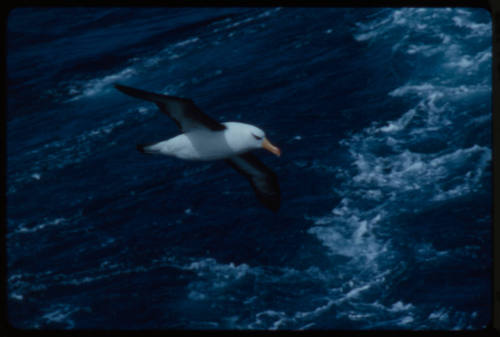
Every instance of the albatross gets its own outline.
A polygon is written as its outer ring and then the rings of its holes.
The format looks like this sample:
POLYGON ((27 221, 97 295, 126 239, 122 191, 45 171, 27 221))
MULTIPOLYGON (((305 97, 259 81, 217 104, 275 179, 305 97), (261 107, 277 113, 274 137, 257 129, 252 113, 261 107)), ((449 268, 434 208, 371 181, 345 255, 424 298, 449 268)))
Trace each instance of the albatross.
POLYGON ((210 161, 215 160, 224 160, 239 173, 246 177, 252 186, 259 201, 266 207, 276 212, 280 206, 280 193, 277 175, 260 161, 251 151, 262 148, 267 150, 277 156, 281 156, 281 151, 268 140, 263 130, 253 125, 237 122, 230 122, 220 123, 200 110, 191 99, 177 97, 149 92, 116 83, 115 88, 130 96, 155 103, 161 111, 171 118, 177 125, 182 133, 170 139, 150 144, 138 144, 137 148, 140 152, 148 154, 157 154, 175 157, 186 160, 210 161))

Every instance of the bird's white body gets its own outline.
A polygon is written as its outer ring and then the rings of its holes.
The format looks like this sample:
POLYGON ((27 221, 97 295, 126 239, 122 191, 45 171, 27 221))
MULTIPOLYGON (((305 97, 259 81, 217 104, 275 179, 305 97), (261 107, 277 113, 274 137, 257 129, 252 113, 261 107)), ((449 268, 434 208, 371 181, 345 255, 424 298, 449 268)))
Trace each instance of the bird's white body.
POLYGON ((262 140, 256 139, 256 136, 262 139, 264 135, 263 131, 252 125, 236 122, 222 123, 227 129, 219 131, 214 131, 203 129, 196 129, 179 135, 164 141, 159 142, 148 146, 143 149, 148 153, 153 153, 171 156, 186 160, 199 160, 203 161, 223 159, 256 149, 261 147, 262 140))

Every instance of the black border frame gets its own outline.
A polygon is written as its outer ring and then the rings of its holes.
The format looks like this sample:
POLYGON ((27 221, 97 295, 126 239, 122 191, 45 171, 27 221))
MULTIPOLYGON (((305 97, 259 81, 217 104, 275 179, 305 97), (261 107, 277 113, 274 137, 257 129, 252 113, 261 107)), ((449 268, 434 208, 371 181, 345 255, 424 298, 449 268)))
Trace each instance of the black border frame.
POLYGON ((460 7, 483 8, 489 11, 492 21, 492 184, 493 188, 492 209, 492 251, 493 261, 492 284, 492 314, 490 326, 483 330, 452 331, 436 330, 427 331, 399 330, 310 330, 301 331, 289 330, 268 331, 240 330, 113 330, 30 330, 18 329, 9 324, 7 312, 7 262, 6 229, 7 221, 6 206, 7 202, 6 191, 7 143, 6 145, 7 125, 6 113, 2 114, 3 119, 0 128, 0 132, 3 140, 0 147, 0 156, 2 175, 0 182, 0 216, 3 221, 0 227, 2 276, 0 297, 2 312, 0 331, 4 331, 6 336, 35 335, 56 336, 116 335, 130 334, 139 336, 148 335, 160 336, 168 334, 182 335, 191 334, 214 333, 218 335, 230 335, 239 334, 243 335, 292 334, 298 335, 321 334, 363 335, 381 333, 385 335, 413 335, 437 333, 447 335, 500 336, 500 225, 498 215, 500 208, 500 174, 497 154, 500 144, 500 130, 500 0, 337 0, 323 1, 313 0, 309 1, 263 0, 215 0, 210 1, 194 0, 120 0, 97 1, 69 0, 50 1, 36 0, 18 0, 3 6, 3 45, 4 61, 2 67, 4 74, 4 87, 2 92, 4 112, 7 111, 7 67, 6 63, 7 47, 7 24, 9 12, 15 8, 26 7, 184 7, 273 7, 277 6, 292 7, 390 7, 394 8, 405 7, 460 7))

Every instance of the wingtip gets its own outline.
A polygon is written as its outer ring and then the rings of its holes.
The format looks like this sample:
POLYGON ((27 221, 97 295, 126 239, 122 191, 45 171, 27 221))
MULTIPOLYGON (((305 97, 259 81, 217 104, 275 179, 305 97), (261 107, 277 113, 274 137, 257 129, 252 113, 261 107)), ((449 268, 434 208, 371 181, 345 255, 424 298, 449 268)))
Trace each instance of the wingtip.
POLYGON ((261 196, 261 197, 258 198, 261 203, 268 209, 274 213, 277 213, 279 210, 281 205, 281 201, 279 197, 277 198, 266 198, 261 196))
POLYGON ((278 205, 273 205, 268 207, 273 213, 277 213, 278 212, 280 208, 280 204, 276 204, 278 205))
POLYGON ((123 92, 125 90, 126 90, 127 87, 118 83, 114 83, 113 86, 117 89, 123 92))

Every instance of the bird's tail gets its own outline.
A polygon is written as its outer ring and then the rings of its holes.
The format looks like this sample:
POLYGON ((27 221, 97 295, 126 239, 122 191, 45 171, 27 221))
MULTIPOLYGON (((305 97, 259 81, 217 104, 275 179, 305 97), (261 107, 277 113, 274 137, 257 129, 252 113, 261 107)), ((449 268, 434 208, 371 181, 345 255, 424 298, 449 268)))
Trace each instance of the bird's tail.
POLYGON ((142 153, 147 154, 152 154, 156 152, 152 149, 151 150, 151 145, 155 145, 153 144, 137 144, 136 149, 142 153))

